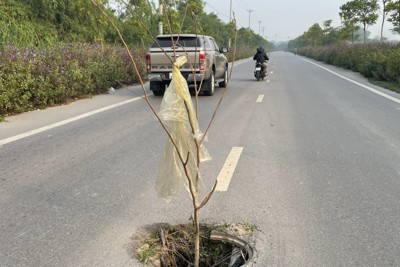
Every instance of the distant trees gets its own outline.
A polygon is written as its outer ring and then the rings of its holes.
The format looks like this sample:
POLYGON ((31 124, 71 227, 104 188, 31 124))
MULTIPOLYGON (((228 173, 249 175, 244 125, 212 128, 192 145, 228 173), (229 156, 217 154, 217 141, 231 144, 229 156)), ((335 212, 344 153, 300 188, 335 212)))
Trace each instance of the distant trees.
POLYGON ((288 46, 289 51, 295 49, 293 48, 298 48, 308 46, 313 46, 313 47, 317 46, 334 44, 338 42, 339 35, 340 33, 338 29, 332 26, 332 20, 328 20, 323 22, 323 28, 317 23, 313 24, 304 34, 293 40, 289 41, 288 46))
POLYGON ((322 30, 319 24, 312 25, 304 34, 289 42, 288 47, 290 51, 300 47, 322 45, 328 45, 341 43, 350 41, 352 43, 360 41, 359 37, 363 36, 363 42, 366 43, 368 35, 367 28, 377 22, 379 16, 378 12, 380 7, 379 3, 381 3, 382 17, 380 40, 383 41, 383 29, 385 21, 388 21, 392 23, 394 27, 391 32, 400 33, 400 0, 377 0, 353 0, 347 2, 340 6, 340 10, 339 15, 341 19, 341 27, 335 27, 331 26, 332 20, 324 21, 322 30))
POLYGON ((127 43, 134 46, 147 47, 152 41, 151 37, 159 33, 158 27, 159 21, 163 21, 164 33, 194 33, 210 35, 214 37, 219 44, 227 46, 229 38, 233 41, 234 35, 237 31, 237 43, 251 49, 263 45, 266 49, 271 45, 268 41, 250 30, 236 29, 234 24, 221 21, 216 14, 209 14, 204 11, 204 0, 164 0, 164 13, 160 15, 154 1, 144 0, 93 0, 99 7, 94 7, 92 0, 0 0, 0 48, 8 44, 20 47, 27 47, 48 46, 58 43, 104 43, 109 44, 122 43, 115 30, 107 20, 111 19, 119 29, 127 43), (108 19, 101 13, 100 8, 108 14, 108 19))

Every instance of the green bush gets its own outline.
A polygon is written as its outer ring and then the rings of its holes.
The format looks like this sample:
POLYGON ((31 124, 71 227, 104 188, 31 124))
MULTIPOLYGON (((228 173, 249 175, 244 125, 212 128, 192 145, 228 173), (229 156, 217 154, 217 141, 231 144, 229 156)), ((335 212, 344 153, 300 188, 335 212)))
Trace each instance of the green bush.
MULTIPOLYGON (((139 76, 135 73, 130 59, 127 52, 123 47, 107 45, 67 44, 44 49, 35 48, 29 49, 18 48, 11 46, 4 46, 0 51, 0 121, 5 115, 19 113, 30 110, 63 103, 69 100, 106 92, 112 86, 117 88, 121 86, 139 82, 139 76)), ((141 76, 145 76, 145 65, 143 61, 144 51, 131 51, 135 58, 141 76)))
MULTIPOLYGON (((305 47, 298 49, 298 53, 301 55, 330 64, 349 69, 361 73, 364 77, 372 79, 376 81, 381 81, 386 83, 391 83, 400 88, 400 44, 382 43, 384 44, 370 44, 366 45, 356 44, 344 44, 332 46, 318 47, 305 47)), ((392 85, 389 89, 393 89, 392 85)))

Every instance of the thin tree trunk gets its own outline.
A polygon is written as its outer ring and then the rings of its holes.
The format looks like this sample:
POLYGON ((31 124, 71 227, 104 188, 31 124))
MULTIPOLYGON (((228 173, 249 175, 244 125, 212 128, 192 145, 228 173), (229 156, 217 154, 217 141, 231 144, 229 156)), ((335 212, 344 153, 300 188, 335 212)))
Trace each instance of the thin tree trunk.
POLYGON ((194 267, 199 267, 200 259, 200 226, 198 214, 199 213, 199 209, 196 207, 195 206, 194 213, 195 231, 195 256, 194 267))
POLYGON ((386 10, 386 0, 382 0, 383 8, 382 17, 383 15, 382 19, 381 30, 380 42, 384 41, 383 40, 383 30, 386 17, 386 13, 385 8, 386 10))

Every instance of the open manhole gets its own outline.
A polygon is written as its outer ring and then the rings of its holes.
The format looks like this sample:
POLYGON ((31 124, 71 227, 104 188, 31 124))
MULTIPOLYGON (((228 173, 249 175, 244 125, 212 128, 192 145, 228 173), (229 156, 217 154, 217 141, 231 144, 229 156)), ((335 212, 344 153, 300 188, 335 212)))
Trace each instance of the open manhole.
MULTIPOLYGON (((134 235, 135 244, 132 248, 133 256, 143 263, 147 266, 162 267, 169 267, 173 266, 180 267, 186 267, 193 266, 194 258, 192 225, 178 225, 159 224, 144 227, 134 235)), ((244 239, 251 234, 243 225, 238 224, 230 225, 217 226, 201 225, 200 267, 233 267, 250 266, 254 255, 254 248, 244 239)))
POLYGON ((254 253, 252 246, 247 242, 235 236, 227 234, 219 233, 211 233, 210 238, 210 242, 214 242, 217 246, 220 245, 226 245, 227 249, 225 252, 226 257, 222 252, 221 258, 221 262, 216 265, 210 265, 213 266, 222 266, 235 267, 244 266, 249 267, 254 253))

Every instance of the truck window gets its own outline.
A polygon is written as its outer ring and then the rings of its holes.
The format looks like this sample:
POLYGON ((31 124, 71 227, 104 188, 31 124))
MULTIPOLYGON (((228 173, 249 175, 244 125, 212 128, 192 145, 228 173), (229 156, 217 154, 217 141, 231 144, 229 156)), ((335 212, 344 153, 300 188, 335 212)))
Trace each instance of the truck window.
POLYGON ((214 44, 215 50, 218 51, 219 51, 219 48, 217 44, 213 39, 212 41, 214 44))
MULTIPOLYGON (((189 47, 198 47, 202 45, 199 39, 194 37, 178 37, 174 37, 174 43, 178 45, 178 46, 189 47)), ((164 37, 162 38, 157 38, 157 40, 161 47, 172 47, 173 45, 173 41, 172 43, 171 37, 164 37)), ((154 42, 151 47, 153 48, 157 48, 158 46, 159 45, 155 42, 154 42)))
POLYGON ((206 48, 207 50, 212 49, 213 49, 213 46, 211 42, 210 44, 210 39, 203 37, 198 38, 202 41, 202 46, 206 48))

